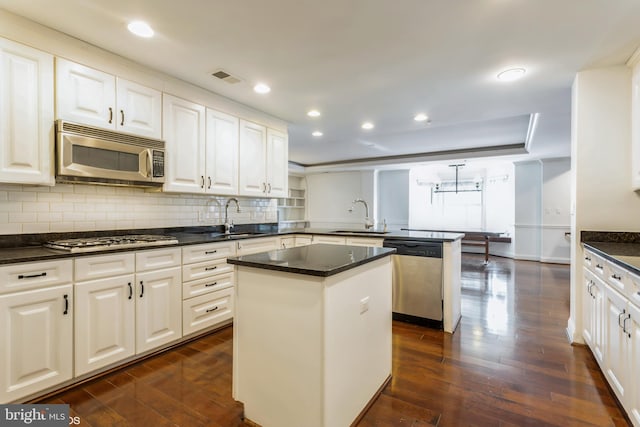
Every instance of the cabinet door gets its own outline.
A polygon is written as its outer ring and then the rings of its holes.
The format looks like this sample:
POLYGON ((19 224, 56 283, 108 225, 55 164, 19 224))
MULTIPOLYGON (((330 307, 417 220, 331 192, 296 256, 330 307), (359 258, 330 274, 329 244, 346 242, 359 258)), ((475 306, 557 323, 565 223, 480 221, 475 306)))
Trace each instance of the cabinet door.
POLYGON ((56 110, 58 118, 78 123, 109 129, 115 129, 116 125, 115 96, 116 96, 115 77, 107 73, 59 58, 56 58, 56 110))
POLYGON ((207 191, 214 194, 227 195, 234 195, 238 194, 238 168, 239 120, 235 117, 213 110, 207 108, 206 135, 206 181, 207 191))
POLYGON ((591 315, 592 351, 597 361, 602 367, 604 360, 605 331, 604 329, 605 325, 604 322, 605 310, 604 306, 605 302, 605 286, 603 282, 595 276, 594 278, 594 283, 590 290, 593 295, 590 309, 591 315))
POLYGON ((263 197, 266 196, 267 185, 266 178, 266 127, 242 120, 240 120, 239 178, 239 195, 263 197))
POLYGON ((286 134, 268 128, 267 133, 267 164, 266 168, 267 176, 267 195, 271 197, 287 197, 288 193, 288 139, 286 134))
POLYGON ((628 414, 635 426, 640 424, 640 309, 632 304, 628 304, 630 318, 626 323, 626 329, 631 336, 628 341, 630 345, 628 354, 630 366, 629 384, 631 388, 629 395, 629 400, 626 406, 628 414))
POLYGON ((116 123, 119 130, 150 138, 161 139, 162 135, 162 95, 160 91, 119 78, 117 78, 116 86, 117 88, 117 114, 116 123))
POLYGON ((313 236, 309 235, 299 235, 295 236, 295 245, 296 247, 309 245, 312 244, 313 236))
POLYGON ((637 63, 633 69, 632 82, 632 188, 635 190, 640 190, 640 63, 637 63))
POLYGON ((166 144, 166 162, 164 191, 176 192, 199 193, 205 192, 205 108, 200 105, 165 94, 163 98, 163 133, 166 144))
POLYGON ((75 375, 78 376, 122 360, 135 354, 135 309, 134 274, 130 275, 79 283, 75 284, 75 299, 76 303, 75 318, 75 375))
POLYGON ((627 366, 627 337, 623 330, 623 320, 627 315, 625 298, 607 284, 605 292, 604 342, 605 366, 605 374, 613 390, 621 402, 626 401, 627 385, 628 378, 626 378, 629 373, 627 366))
POLYGON ((72 378, 73 346, 73 291, 72 284, 28 291, 0 296, 0 364, 2 371, 0 378, 0 403, 7 403, 56 385, 72 378))
POLYGON ((181 273, 180 268, 162 270, 136 274, 136 354, 142 353, 179 339, 182 335, 182 322, 181 273))
POLYGON ((53 185, 52 151, 53 143, 53 57, 46 53, 0 38, 0 182, 35 184, 53 185))
POLYGON ((280 247, 281 249, 292 248, 296 246, 296 239, 293 235, 288 237, 281 237, 280 240, 280 247))

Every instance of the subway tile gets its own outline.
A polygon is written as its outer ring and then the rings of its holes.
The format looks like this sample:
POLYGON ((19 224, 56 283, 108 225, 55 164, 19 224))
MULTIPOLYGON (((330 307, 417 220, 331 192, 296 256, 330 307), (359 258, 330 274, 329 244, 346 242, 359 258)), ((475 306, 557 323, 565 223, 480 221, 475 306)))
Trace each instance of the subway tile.
POLYGON ((96 186, 94 185, 75 185, 74 189, 74 193, 81 194, 95 194, 96 192, 96 186))
POLYGON ((61 193, 49 192, 40 192, 42 193, 37 193, 37 201, 40 202, 59 202, 63 200, 62 194, 61 193))
POLYGON ((0 212, 21 212, 22 210, 22 203, 20 202, 12 202, 9 201, 5 202, 0 202, 0 212))
POLYGON ((0 224, 0 234, 4 235, 9 234, 20 234, 22 231, 22 225, 18 223, 8 223, 6 224, 0 224))
POLYGON ((85 219, 85 213, 83 212, 63 212, 63 221, 68 222, 84 221, 85 219))
POLYGON ((30 212, 26 213, 22 212, 10 212, 8 219, 10 223, 33 223, 37 222, 37 214, 34 212, 30 212))
POLYGON ((92 231, 96 229, 95 224, 95 222, 87 221, 74 221, 73 223, 74 231, 92 231))
POLYGON ((23 186, 19 184, 10 184, 6 183, 8 184, 0 184, 0 191, 5 191, 18 192, 22 191, 23 186))
POLYGON ((8 223, 8 213, 6 212, 0 212, 0 224, 4 224, 8 223))
POLYGON ((71 203, 66 203, 63 202, 59 203, 49 203, 51 212, 72 212, 74 208, 73 204, 71 203))
POLYGON ((96 212, 86 212, 85 216, 87 221, 102 221, 106 220, 106 212, 94 211, 96 212))
POLYGON ((8 199, 8 192, 6 191, 0 191, 0 202, 9 200, 8 199))
POLYGON ((23 202, 22 204, 22 208, 23 212, 48 212, 49 210, 49 203, 45 202, 23 202))
POLYGON ((50 232, 50 224, 47 222, 43 223, 24 223, 22 226, 22 232, 25 233, 45 233, 50 232))
POLYGON ((38 223, 47 222, 62 222, 63 220, 63 214, 60 212, 43 212, 37 214, 37 219, 38 223))
POLYGON ((85 202, 86 200, 86 195, 84 194, 68 193, 64 193, 63 196, 63 201, 69 203, 74 203, 85 202))
POLYGON ((106 195, 112 195, 116 194, 116 188, 111 186, 96 186, 96 192, 97 194, 106 195))
POLYGON ((49 224, 50 232, 69 232, 74 231, 74 226, 73 222, 52 222, 49 224))
POLYGON ((70 184, 56 184, 56 186, 51 189, 50 192, 55 193, 73 193, 74 191, 74 185, 70 184))
POLYGON ((8 192, 8 200, 11 201, 24 201, 35 202, 37 199, 37 194, 35 193, 24 192, 20 191, 21 192, 8 192))
POLYGON ((52 187, 46 186, 32 186, 24 185, 22 189, 23 192, 45 193, 48 193, 52 187))

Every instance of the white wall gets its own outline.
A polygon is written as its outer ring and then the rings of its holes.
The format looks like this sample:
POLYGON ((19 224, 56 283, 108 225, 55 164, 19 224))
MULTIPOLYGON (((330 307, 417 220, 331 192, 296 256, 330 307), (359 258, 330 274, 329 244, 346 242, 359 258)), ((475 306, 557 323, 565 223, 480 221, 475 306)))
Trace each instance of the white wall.
POLYGON ((409 170, 395 170, 391 171, 378 171, 377 200, 377 214, 378 226, 382 225, 383 220, 386 220, 388 228, 393 229, 407 228, 409 223, 409 170))
POLYGON ((539 261, 540 257, 540 234, 542 203, 542 174, 540 161, 528 161, 515 163, 515 222, 514 226, 515 232, 514 241, 515 245, 514 252, 514 257, 518 259, 539 261))
MULTIPOLYGON (((77 185, 59 184, 53 187, 28 186, 4 184, 0 186, 0 234, 11 234, 151 228, 188 226, 218 225, 224 223, 224 208, 227 198, 210 196, 170 194, 154 192, 146 192, 142 189, 135 188, 89 185, 77 185)), ((276 199, 239 198, 242 213, 237 213, 235 209, 229 209, 229 217, 235 224, 277 222, 276 199)))
POLYGON ((540 260, 544 262, 570 263, 570 237, 566 235, 571 229, 570 223, 571 189, 571 158, 559 158, 557 159, 546 159, 542 161, 542 215, 541 238, 541 248, 540 260))
POLYGON ((348 210, 352 205, 352 201, 358 198, 364 199, 369 204, 369 214, 374 222, 375 220, 376 207, 374 199, 376 184, 376 173, 372 171, 356 171, 352 172, 343 172, 312 174, 306 176, 307 184, 307 197, 308 217, 311 227, 331 228, 335 227, 354 228, 364 228, 365 209, 362 203, 355 204, 352 214, 348 210))
POLYGON ((573 341, 582 342, 581 332, 582 328, 582 248, 580 244, 580 231, 585 230, 612 231, 640 231, 640 194, 631 190, 631 71, 626 65, 589 70, 578 73, 574 81, 572 95, 572 188, 572 206, 574 214, 571 223, 571 305, 568 332, 573 341))

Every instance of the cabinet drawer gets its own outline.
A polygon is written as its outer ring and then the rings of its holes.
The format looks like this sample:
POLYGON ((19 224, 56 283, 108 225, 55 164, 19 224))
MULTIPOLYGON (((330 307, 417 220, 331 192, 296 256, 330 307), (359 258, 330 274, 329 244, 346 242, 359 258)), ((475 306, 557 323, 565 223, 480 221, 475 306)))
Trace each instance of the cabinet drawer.
POLYGON ((126 274, 133 273, 135 269, 135 254, 131 252, 119 254, 84 257, 75 259, 75 282, 95 279, 104 277, 115 276, 126 274))
POLYGON ((53 285, 68 284, 72 282, 73 278, 72 259, 64 260, 42 262, 10 264, 0 267, 0 294, 39 288, 53 285))
POLYGON ((628 274, 627 270, 611 262, 606 261, 605 268, 605 273, 607 277, 607 283, 613 288, 619 292, 625 295, 625 290, 626 284, 629 280, 628 274))
POLYGON ((193 333, 208 327, 214 326, 222 322, 233 318, 233 288, 228 288, 219 291, 189 299, 183 302, 183 336, 193 333))
POLYGON ((209 278, 221 274, 233 272, 234 270, 233 266, 227 263, 225 258, 210 261, 186 265, 183 265, 183 281, 185 282, 198 279, 209 278))
POLYGON ((590 270, 597 276, 605 280, 606 280, 606 274, 605 269, 606 263, 604 258, 599 256, 595 254, 591 254, 591 266, 590 270))
POLYGON ((593 269, 593 253, 587 250, 584 250, 583 263, 584 267, 585 267, 591 270, 593 269))
POLYGON ((358 246, 375 247, 382 247, 384 239, 380 238, 356 237, 346 237, 346 245, 358 246))
POLYGON ((172 248, 170 249, 150 250, 148 251, 136 252, 135 256, 136 258, 136 271, 140 272, 144 271, 161 269, 175 267, 181 265, 181 248, 172 248))
POLYGON ((632 273, 629 273, 628 278, 627 286, 626 291, 627 296, 631 302, 640 307, 640 276, 636 275, 632 273))
POLYGON ((183 264, 186 264, 224 258, 235 255, 235 242, 221 242, 215 243, 182 247, 182 260, 183 264))
POLYGON ((312 243, 315 244, 332 244, 345 245, 346 243, 346 238, 342 236, 317 235, 313 235, 312 243))
POLYGON ((220 274, 207 278, 185 282, 183 284, 183 292, 182 296, 184 300, 194 297, 220 290, 233 286, 234 282, 234 273, 220 274))

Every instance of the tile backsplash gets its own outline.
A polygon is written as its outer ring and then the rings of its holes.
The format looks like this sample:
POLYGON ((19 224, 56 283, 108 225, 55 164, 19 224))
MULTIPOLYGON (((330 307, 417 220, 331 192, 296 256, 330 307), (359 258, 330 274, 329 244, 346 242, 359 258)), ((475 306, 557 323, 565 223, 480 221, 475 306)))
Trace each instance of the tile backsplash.
MULTIPOLYGON (((215 225, 224 223, 224 208, 228 197, 207 195, 175 194, 148 191, 138 188, 75 184, 59 184, 54 187, 0 184, 0 235, 10 234, 152 228, 215 225)), ((241 213, 237 213, 234 203, 229 208, 229 217, 235 224, 277 222, 277 199, 239 198, 241 213)))

